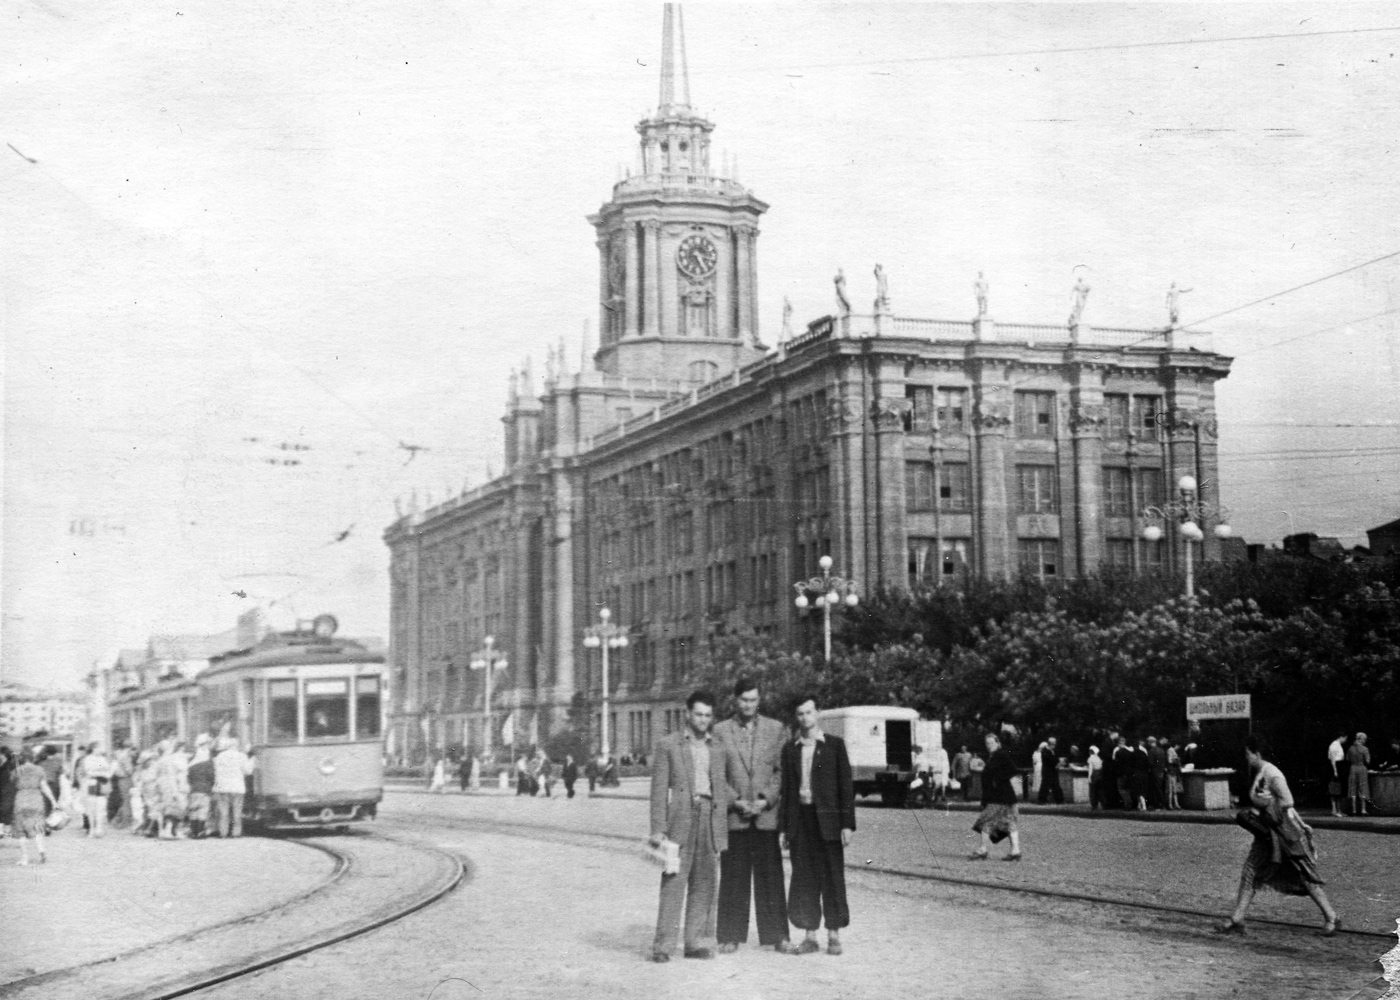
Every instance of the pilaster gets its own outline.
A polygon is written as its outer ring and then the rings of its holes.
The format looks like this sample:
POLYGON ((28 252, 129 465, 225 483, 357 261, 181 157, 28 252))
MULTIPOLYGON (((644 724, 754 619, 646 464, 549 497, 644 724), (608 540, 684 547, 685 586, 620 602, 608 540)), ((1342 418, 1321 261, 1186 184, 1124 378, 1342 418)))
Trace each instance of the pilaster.
POLYGON ((980 576, 985 579, 1008 579, 1014 574, 1015 566, 1011 535, 1012 516, 1007 484, 1006 436, 1012 422, 1012 396, 1001 368, 983 368, 977 372, 973 388, 974 400, 972 417, 978 498, 974 527, 976 535, 975 556, 980 576))
MULTIPOLYGON (((1097 572, 1102 565, 1104 553, 1103 464, 1103 431, 1107 421, 1107 410, 1104 404, 1101 379, 1094 379, 1084 372, 1079 372, 1080 384, 1071 390, 1070 432, 1072 436, 1073 466, 1073 498, 1072 525, 1077 575, 1081 577, 1097 572)), ((1066 519, 1062 517, 1062 538, 1063 529, 1066 519)))

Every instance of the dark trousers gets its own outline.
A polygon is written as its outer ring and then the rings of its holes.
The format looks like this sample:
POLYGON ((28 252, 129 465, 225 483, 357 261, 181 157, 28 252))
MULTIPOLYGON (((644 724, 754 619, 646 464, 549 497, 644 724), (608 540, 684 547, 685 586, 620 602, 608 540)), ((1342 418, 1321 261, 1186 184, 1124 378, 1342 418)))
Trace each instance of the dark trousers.
POLYGON ((750 906, 750 884, 760 945, 774 945, 788 938, 788 917, 784 893, 782 861, 777 832, 754 829, 729 831, 728 848, 721 856, 718 925, 717 938, 720 943, 741 943, 747 940, 750 906))
POLYGON ((1052 799, 1057 804, 1064 804, 1064 795, 1058 779, 1057 771, 1042 772, 1042 778, 1037 800, 1039 804, 1045 804, 1052 799))
POLYGON ((828 930, 838 930, 850 924, 844 873, 844 849, 840 840, 828 841, 823 839, 814 806, 799 806, 797 833, 789 845, 792 873, 788 903, 788 913, 792 924, 804 930, 816 930, 824 922, 828 930))

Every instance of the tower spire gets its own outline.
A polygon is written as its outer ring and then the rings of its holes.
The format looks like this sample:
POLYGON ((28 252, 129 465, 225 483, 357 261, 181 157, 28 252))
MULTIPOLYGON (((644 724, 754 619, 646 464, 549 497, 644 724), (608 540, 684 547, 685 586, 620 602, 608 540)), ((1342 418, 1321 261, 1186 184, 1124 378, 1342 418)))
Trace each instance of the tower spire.
POLYGON ((663 38, 660 89, 658 112, 663 113, 676 106, 688 108, 690 104, 688 77, 688 65, 685 48, 683 14, 679 4, 665 3, 663 18, 663 38), (677 42, 679 50, 681 77, 681 100, 676 102, 675 70, 677 42))

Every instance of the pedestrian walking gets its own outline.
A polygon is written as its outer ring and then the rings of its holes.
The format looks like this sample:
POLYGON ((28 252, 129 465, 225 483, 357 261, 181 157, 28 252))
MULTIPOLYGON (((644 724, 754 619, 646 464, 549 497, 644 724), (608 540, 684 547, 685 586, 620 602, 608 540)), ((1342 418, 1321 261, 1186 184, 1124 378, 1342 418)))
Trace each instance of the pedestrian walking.
POLYGON ((55 746, 46 744, 35 753, 33 761, 43 770, 50 794, 45 800, 46 813, 57 807, 63 793, 64 760, 61 751, 55 746))
POLYGON ((599 772, 597 758, 590 756, 586 762, 584 770, 585 776, 588 782, 589 795, 591 796, 595 793, 599 772))
POLYGON ((1042 744, 1039 753, 1039 760, 1041 771, 1040 791, 1037 800, 1039 804, 1046 804, 1052 800, 1057 804, 1064 804, 1064 795, 1058 779, 1057 737, 1052 736, 1042 744))
POLYGON ((760 714, 760 690, 757 681, 741 677, 735 684, 736 714, 714 727, 715 737, 724 749, 731 800, 728 813, 728 849, 721 855, 717 935, 720 953, 733 952, 747 940, 751 891, 760 946, 786 950, 789 934, 778 826, 782 773, 782 754, 788 731, 781 722, 760 714))
POLYGON ((929 763, 929 768, 932 798, 930 806, 940 801, 947 803, 950 768, 949 756, 941 741, 938 745, 934 746, 931 752, 926 753, 929 763))
POLYGON ((187 772, 187 780, 189 788, 187 815, 190 837, 197 839, 205 837, 209 831, 215 771, 211 756, 211 739, 208 733, 200 733, 195 739, 195 752, 187 772))
POLYGON ((129 795, 132 814, 132 832, 137 835, 147 835, 151 833, 151 821, 158 807, 158 792, 156 788, 154 765, 156 757, 155 751, 147 749, 138 754, 129 795))
POLYGON ((1328 746, 1327 757, 1330 773, 1328 789, 1331 802, 1333 816, 1340 817, 1344 815, 1343 808, 1348 792, 1348 783, 1346 751, 1344 745, 1347 734, 1345 730, 1338 729, 1332 743, 1328 746))
POLYGON ((189 759, 182 742, 167 738, 162 745, 164 749, 155 766, 155 782, 158 792, 159 808, 157 814, 157 836, 161 839, 175 839, 181 830, 188 806, 188 769, 189 759))
POLYGON ((213 794, 215 831, 220 838, 242 837, 243 806, 247 787, 247 777, 253 773, 253 761, 241 748, 237 740, 230 736, 221 736, 214 744, 213 766, 214 770, 213 794))
POLYGON ((552 790, 555 780, 555 771, 554 764, 541 749, 538 759, 538 782, 543 788, 546 797, 552 797, 552 790))
POLYGON ((8 836, 10 826, 13 824, 14 805, 16 794, 15 775, 18 765, 16 755, 6 746, 0 743, 0 838, 8 836))
POLYGON ((1103 761, 1099 754, 1099 747, 1091 745, 1089 749, 1089 755, 1087 759, 1088 777, 1088 791, 1091 810, 1099 810, 1104 808, 1103 793, 1103 761))
POLYGON ((856 826, 852 771, 844 740, 821 731, 817 702, 813 696, 801 696, 796 706, 797 738, 784 744, 782 762, 782 794, 779 821, 781 843, 789 848, 792 870, 788 904, 789 921, 805 931, 804 941, 789 948, 794 955, 818 952, 817 930, 824 922, 828 935, 828 954, 841 955, 840 931, 849 925, 850 919, 845 880, 844 850, 851 842, 856 826))
POLYGON ((971 792, 969 780, 971 775, 971 764, 972 756, 966 745, 961 745, 957 754, 954 755, 952 762, 952 777, 962 791, 962 797, 964 801, 969 801, 971 792))
POLYGON ((15 792, 11 831, 11 836, 20 840, 20 865, 29 865, 28 844, 34 844, 39 864, 45 863, 46 803, 50 810, 57 808, 57 798, 52 790, 45 770, 34 762, 33 750, 27 749, 20 753, 20 762, 14 773, 15 792))
POLYGON ((1009 838, 1009 851, 1003 860, 1020 861, 1021 855, 1018 821, 1018 797, 1012 782, 1018 771, 1008 751, 1004 749, 997 734, 987 733, 985 739, 988 755, 987 765, 983 773, 982 810, 972 829, 982 836, 982 846, 971 855, 971 860, 980 861, 988 859, 992 845, 1009 838))
POLYGON ((481 756, 474 751, 470 761, 469 786, 472 791, 476 791, 480 789, 481 785, 481 756))
POLYGON ((652 951, 653 962, 668 962, 674 948, 684 908, 684 954, 686 958, 707 959, 714 957, 716 894, 720 853, 727 848, 727 819, 730 797, 725 771, 725 752, 711 735, 715 699, 709 693, 696 690, 686 700, 686 725, 660 742, 655 756, 650 793, 650 843, 658 848, 665 840, 678 845, 679 863, 676 873, 662 873, 658 916, 652 951))
POLYGON ((517 760, 515 765, 516 785, 516 796, 533 795, 532 780, 528 762, 526 757, 522 755, 517 760))
POLYGON ((472 765, 474 761, 474 755, 468 755, 464 753, 459 756, 457 763, 457 774, 459 785, 459 791, 465 793, 468 789, 470 784, 472 765))
POLYGON ((578 778, 579 768, 572 754, 566 754, 561 771, 561 776, 566 792, 566 798, 571 799, 575 796, 575 785, 578 778))
POLYGON ((1180 810, 1179 797, 1183 790, 1180 776, 1181 770, 1181 760, 1178 748, 1175 744, 1167 745, 1165 738, 1160 742, 1167 747, 1167 769, 1164 788, 1166 799, 1165 807, 1169 810, 1180 810))
POLYGON ((131 804, 131 791, 135 760, 133 750, 128 743, 124 742, 112 753, 112 789, 108 812, 109 826, 114 829, 127 829, 132 823, 131 804))
POLYGON ((1130 792, 1134 808, 1139 811, 1147 811, 1150 782, 1151 763, 1149 754, 1142 737, 1138 737, 1129 755, 1130 773, 1130 792))
POLYGON ((445 758, 437 754, 430 770, 429 787, 429 792, 441 794, 445 792, 445 758))
POLYGON ((1237 813, 1236 822, 1255 835, 1243 866, 1235 908, 1231 915, 1214 929, 1221 934, 1243 934, 1245 914, 1257 890, 1266 888, 1290 895, 1310 895, 1324 917, 1323 936, 1334 936, 1342 921, 1323 891, 1324 883, 1316 867, 1317 855, 1310 828, 1298 815, 1286 780, 1280 769, 1266 759, 1266 748, 1259 736, 1251 735, 1245 739, 1245 754, 1251 781, 1249 795, 1250 807, 1237 813))
POLYGON ((1347 753, 1349 767, 1348 778, 1348 794, 1351 799, 1353 815, 1368 815, 1366 807, 1370 796, 1368 773, 1370 761, 1370 753, 1367 747, 1368 735, 1359 731, 1354 738, 1352 744, 1347 753))
POLYGON ((1148 756, 1148 765, 1149 781, 1146 798, 1148 807, 1155 810, 1163 808, 1168 798, 1165 792, 1165 784, 1167 769, 1166 740, 1160 742, 1154 737, 1149 736, 1146 741, 1146 752, 1148 756))
POLYGON ((79 799, 85 812, 87 836, 100 838, 104 834, 107 817, 107 808, 111 777, 111 761, 102 753, 98 744, 94 743, 76 771, 79 788, 79 799))

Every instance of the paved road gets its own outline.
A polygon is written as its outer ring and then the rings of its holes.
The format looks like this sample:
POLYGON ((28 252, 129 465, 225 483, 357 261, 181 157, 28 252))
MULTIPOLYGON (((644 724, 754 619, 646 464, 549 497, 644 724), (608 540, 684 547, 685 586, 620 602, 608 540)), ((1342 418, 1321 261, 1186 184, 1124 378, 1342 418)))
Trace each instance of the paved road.
MULTIPOLYGON (((277 995, 322 1000, 367 997, 459 998, 506 997, 734 998, 944 996, 961 1000, 1261 997, 1285 999, 1376 997, 1377 955, 1388 946, 1378 939, 1320 939, 1305 931, 1265 927, 1243 940, 1214 937, 1201 920, 918 880, 898 880, 857 870, 849 875, 853 917, 842 958, 781 956, 751 948, 708 962, 678 960, 661 967, 646 962, 655 914, 657 875, 640 853, 640 803, 577 799, 573 802, 454 796, 391 795, 381 814, 384 827, 465 852, 473 863, 472 881, 447 900, 374 934, 210 992, 223 1000, 277 995), (542 824, 552 829, 521 835, 472 829, 472 823, 494 822, 542 824), (588 835, 589 830, 639 835, 632 843, 588 835)), ((892 846, 905 840, 892 824, 913 822, 910 814, 865 812, 859 845, 888 845, 881 857, 896 861, 892 846)), ((1048 869, 1048 829, 1028 839, 1028 846, 1048 869)), ((950 828, 934 840, 961 849, 961 833, 950 828)), ((988 877, 1020 877, 1011 865, 988 866, 988 877)))
MULTIPOLYGON (((958 811, 859 808, 859 830, 847 858, 876 866, 980 880, 1223 914, 1231 908, 1242 861, 1250 846, 1250 836, 1235 826, 1163 823, 1130 820, 1089 820, 1049 815, 1022 816, 1024 861, 1018 865, 966 861, 977 840, 970 828, 975 814, 958 811)), ((1400 912, 1400 837, 1346 831, 1318 831, 1320 864, 1330 897, 1352 927, 1393 935, 1400 912)), ((438 808, 436 804, 455 799, 462 814, 556 825, 564 829, 589 830, 642 838, 647 830, 646 803, 628 799, 536 799, 390 792, 387 802, 391 813, 438 808)), ((1264 892, 1257 897, 1250 916, 1313 924, 1322 922, 1310 900, 1264 892)))

